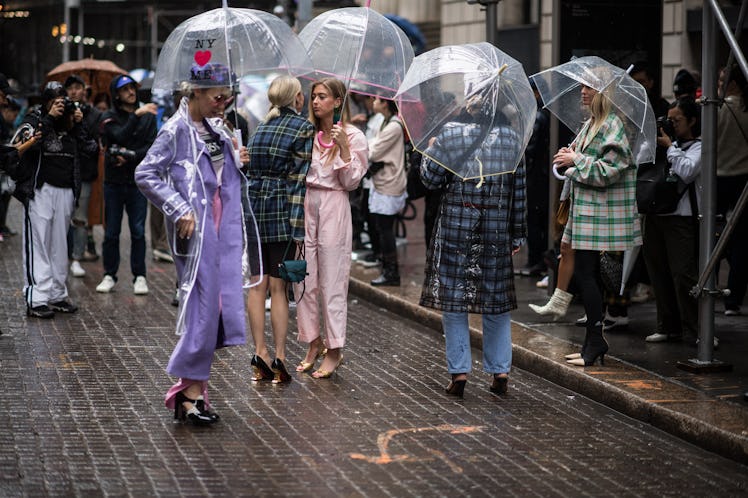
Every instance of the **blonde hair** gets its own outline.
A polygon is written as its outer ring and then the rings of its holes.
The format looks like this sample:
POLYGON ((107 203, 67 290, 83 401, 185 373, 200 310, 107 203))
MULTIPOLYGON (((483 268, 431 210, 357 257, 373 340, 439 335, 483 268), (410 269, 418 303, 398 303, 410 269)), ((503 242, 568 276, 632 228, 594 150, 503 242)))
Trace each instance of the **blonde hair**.
POLYGON ((611 101, 606 96, 599 92, 597 92, 593 97, 589 107, 591 115, 591 121, 585 142, 591 141, 599 131, 612 109, 611 101))
POLYGON ((297 78, 283 75, 278 77, 273 80, 268 89, 267 95, 271 104, 271 108, 262 121, 267 122, 276 117, 280 116, 280 109, 284 107, 290 107, 294 105, 296 97, 301 90, 301 84, 297 78))
POLYGON ((180 96, 190 99, 194 98, 194 85, 187 81, 182 81, 179 85, 177 92, 180 96))

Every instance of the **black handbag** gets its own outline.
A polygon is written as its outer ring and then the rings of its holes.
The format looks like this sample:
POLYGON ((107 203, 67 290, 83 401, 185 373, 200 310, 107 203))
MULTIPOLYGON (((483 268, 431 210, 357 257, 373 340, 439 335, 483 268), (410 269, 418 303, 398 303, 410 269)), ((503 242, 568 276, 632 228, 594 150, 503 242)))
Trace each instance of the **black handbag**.
POLYGON ((304 257, 304 252, 303 245, 300 256, 300 259, 287 259, 289 250, 294 244, 294 240, 291 238, 284 253, 283 260, 278 266, 280 276, 284 281, 292 283, 298 283, 303 281, 308 274, 307 271, 307 263, 304 257))
POLYGON ((612 253, 603 250, 600 254, 599 272, 601 281, 605 290, 614 295, 619 295, 623 274, 622 256, 612 253))
MULTIPOLYGON (((655 163, 642 164, 637 167, 636 198, 638 212, 642 214, 666 214, 671 213, 677 209, 680 200, 689 188, 690 184, 686 184, 676 174, 670 174, 670 165, 663 149, 658 146, 655 163)), ((693 141, 680 148, 685 152, 695 141, 693 141)))
POLYGON ((677 209, 680 200, 688 189, 688 185, 683 182, 677 175, 669 175, 669 165, 654 164, 639 165, 637 172, 636 201, 639 214, 664 214, 671 213, 677 209))
POLYGON ((408 199, 412 201, 423 197, 427 194, 428 190, 424 185, 420 177, 420 167, 422 156, 421 154, 413 149, 412 154, 408 159, 407 168, 407 181, 406 188, 408 199))
POLYGON ((367 173, 366 173, 365 177, 368 178, 374 177, 373 176, 385 167, 385 161, 370 161, 368 165, 367 173))

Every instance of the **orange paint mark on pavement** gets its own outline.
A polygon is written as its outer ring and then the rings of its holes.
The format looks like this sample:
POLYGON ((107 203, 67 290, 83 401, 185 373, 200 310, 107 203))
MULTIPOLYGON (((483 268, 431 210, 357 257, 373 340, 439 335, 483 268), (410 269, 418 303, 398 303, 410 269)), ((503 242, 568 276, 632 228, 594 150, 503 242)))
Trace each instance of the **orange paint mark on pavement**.
MULTIPOLYGON (((431 460, 431 458, 424 458, 406 454, 390 455, 389 450, 389 445, 394 437, 401 434, 414 433, 419 433, 429 431, 447 432, 451 434, 468 434, 482 430, 484 426, 458 426, 446 424, 441 426, 400 429, 394 429, 379 434, 377 438, 377 446, 380 452, 379 456, 368 456, 358 453, 352 453, 348 455, 354 459, 364 460, 370 463, 379 464, 386 464, 394 462, 403 462, 407 461, 420 462, 431 460)), ((462 468, 456 465, 447 458, 445 454, 437 450, 429 449, 429 453, 446 463, 455 473, 462 473, 462 468)))
POLYGON ((714 403, 718 400, 704 399, 694 399, 690 400, 682 399, 647 399, 646 401, 654 403, 710 403, 714 403))
POLYGON ((656 382, 640 380, 635 380, 631 381, 625 381, 621 383, 632 389, 643 390, 661 390, 662 386, 661 382, 656 382))

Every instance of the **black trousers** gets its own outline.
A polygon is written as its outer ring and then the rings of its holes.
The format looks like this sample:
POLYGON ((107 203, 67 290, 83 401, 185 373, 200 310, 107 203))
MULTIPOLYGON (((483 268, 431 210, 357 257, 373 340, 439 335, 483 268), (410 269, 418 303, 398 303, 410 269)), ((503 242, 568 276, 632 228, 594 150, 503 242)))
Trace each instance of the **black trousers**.
POLYGON ((674 336, 683 335, 688 338, 697 337, 698 309, 697 302, 689 293, 697 281, 698 269, 698 226, 691 216, 670 216, 648 215, 644 219, 644 236, 642 249, 650 280, 654 290, 657 313, 657 328, 656 332, 674 336))
MULTIPOLYGON (((728 246, 727 258, 730 268, 727 286, 731 291, 731 295, 725 298, 725 307, 730 310, 739 308, 745 297, 748 286, 748 209, 745 209, 734 228, 728 246)), ((733 209, 748 179, 748 175, 741 175, 737 176, 717 178, 717 213, 725 215, 729 210, 733 209)))
MULTIPOLYGON (((376 240, 376 245, 381 255, 390 258, 397 258, 396 249, 396 241, 394 231, 394 224, 396 219, 396 215, 386 215, 374 213, 370 213, 370 218, 374 224, 373 231, 375 234, 372 240, 376 240)), ((374 244, 372 246, 374 250, 374 244)))

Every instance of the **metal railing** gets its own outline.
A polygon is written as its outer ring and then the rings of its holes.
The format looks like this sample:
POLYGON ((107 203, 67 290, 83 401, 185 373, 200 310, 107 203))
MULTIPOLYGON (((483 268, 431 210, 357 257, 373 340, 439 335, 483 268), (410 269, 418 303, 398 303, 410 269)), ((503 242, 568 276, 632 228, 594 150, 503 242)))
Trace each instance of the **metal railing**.
POLYGON ((688 361, 697 367, 714 365, 713 354, 714 322, 714 297, 726 293, 716 289, 714 270, 723 252, 748 199, 748 185, 746 185, 715 247, 714 243, 716 208, 717 110, 723 101, 717 97, 716 81, 717 25, 719 26, 731 49, 729 61, 736 60, 739 68, 748 80, 748 63, 736 39, 742 30, 748 4, 748 0, 743 0, 735 34, 733 34, 717 0, 706 0, 703 11, 702 84, 702 170, 703 192, 700 231, 699 263, 700 277, 691 294, 699 299, 699 341, 697 358, 688 361))

